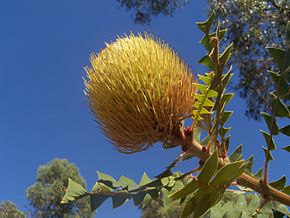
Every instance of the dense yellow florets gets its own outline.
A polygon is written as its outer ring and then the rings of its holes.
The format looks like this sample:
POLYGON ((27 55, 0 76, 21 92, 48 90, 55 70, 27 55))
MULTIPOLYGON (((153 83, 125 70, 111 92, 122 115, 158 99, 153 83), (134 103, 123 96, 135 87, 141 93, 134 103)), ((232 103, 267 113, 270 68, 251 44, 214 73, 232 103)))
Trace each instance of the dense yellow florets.
POLYGON ((95 115, 102 131, 116 147, 120 152, 131 153, 141 151, 146 149, 155 142, 160 141, 165 142, 171 138, 173 129, 179 125, 181 117, 191 112, 193 107, 195 87, 193 85, 193 77, 189 68, 168 45, 159 41, 155 41, 153 37, 146 35, 144 36, 140 35, 136 36, 132 35, 121 38, 119 38, 113 44, 107 44, 105 49, 101 51, 98 55, 93 54, 90 59, 92 67, 86 67, 88 79, 85 83, 87 95, 89 99, 91 108, 95 115))

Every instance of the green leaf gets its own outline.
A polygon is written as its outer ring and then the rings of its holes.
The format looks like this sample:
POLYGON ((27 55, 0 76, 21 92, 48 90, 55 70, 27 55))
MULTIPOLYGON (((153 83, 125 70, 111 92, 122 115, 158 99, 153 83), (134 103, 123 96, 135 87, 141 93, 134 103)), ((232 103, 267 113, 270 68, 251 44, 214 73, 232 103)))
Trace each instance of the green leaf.
POLYGON ((207 85, 210 84, 210 83, 212 79, 211 77, 206 76, 202 75, 198 75, 198 78, 207 85))
POLYGON ((121 206, 128 200, 129 194, 127 195, 123 195, 125 196, 121 195, 114 196, 110 197, 112 198, 112 202, 113 208, 116 208, 121 206))
POLYGON ((267 156, 269 161, 274 160, 274 159, 270 151, 270 149, 268 153, 268 149, 264 147, 262 147, 264 151, 266 157, 267 159, 267 156))
POLYGON ((260 179, 262 178, 263 170, 263 168, 261 168, 253 175, 256 177, 260 179))
POLYGON ((225 111, 222 113, 221 126, 222 126, 226 123, 233 113, 233 111, 225 111))
POLYGON ((202 168, 200 173, 197 178, 198 180, 205 184, 207 184, 215 173, 217 169, 218 165, 218 155, 216 150, 205 162, 202 168))
POLYGON ((144 185, 148 184, 152 181, 148 175, 144 172, 140 181, 139 186, 140 187, 144 185))
POLYGON ((290 186, 285 187, 282 191, 283 192, 289 195, 290 195, 290 186))
POLYGON ((205 56, 203 57, 197 62, 204 65, 211 69, 215 69, 215 66, 212 62, 209 56, 205 56))
POLYGON ((196 23, 201 31, 207 34, 208 34, 211 28, 214 18, 215 14, 213 13, 212 12, 210 16, 206 21, 200 22, 196 22, 196 23))
POLYGON ((270 132, 271 133, 273 134, 271 135, 277 135, 279 133, 279 129, 277 124, 276 121, 275 117, 270 115, 271 114, 264 113, 266 112, 261 112, 262 115, 267 125, 270 132))
POLYGON ((271 96, 274 97, 272 101, 272 105, 274 113, 275 116, 282 117, 289 117, 289 111, 287 107, 280 99, 276 97, 271 93, 271 96))
POLYGON ((180 218, 188 218, 189 216, 194 210, 196 206, 195 201, 197 200, 194 198, 192 198, 186 202, 181 213, 180 218))
POLYGON ((223 128, 219 129, 219 132, 222 137, 223 137, 228 133, 231 128, 232 127, 224 128, 226 127, 221 127, 223 128))
POLYGON ((202 93, 203 93, 207 90, 208 86, 202 84, 196 83, 197 89, 202 93))
POLYGON ((274 59, 274 60, 279 67, 279 68, 283 69, 284 65, 284 59, 287 51, 283 49, 271 47, 267 47, 268 50, 274 59))
POLYGON ((90 194, 90 203, 91 211, 94 211, 100 207, 109 196, 96 194, 92 194, 91 196, 90 194))
POLYGON ((179 199, 183 198, 194 192, 198 189, 199 185, 198 185, 197 181, 193 180, 191 182, 186 185, 181 189, 169 195, 168 197, 172 199, 173 201, 179 199))
POLYGON ((290 152, 290 146, 286 146, 286 147, 281 148, 285 150, 289 152, 290 152))
POLYGON ((287 80, 279 74, 271 71, 269 71, 270 74, 275 84, 275 86, 280 96, 283 96, 288 94, 289 92, 289 88, 287 80))
POLYGON ((243 159, 239 161, 233 162, 226 165, 221 168, 217 173, 210 183, 212 185, 224 185, 228 184, 238 177, 240 172, 239 171, 242 166, 244 163, 243 159))
MULTIPOLYGON (((211 38, 216 36, 216 32, 212 32, 214 33, 207 34, 201 39, 200 43, 204 46, 206 50, 210 51, 212 49, 213 45, 211 41, 211 38)), ((226 29, 221 29, 219 32, 218 36, 219 38, 220 41, 224 36, 227 31, 226 29)))
POLYGON ((97 175, 98 175, 99 182, 103 183, 107 186, 113 188, 117 188, 118 186, 117 182, 114 178, 109 175, 106 174, 99 171, 97 171, 97 175))
POLYGON ((228 73, 223 75, 222 81, 223 87, 226 87, 228 83, 233 75, 232 71, 231 73, 231 68, 228 73))
POLYGON ((145 192, 138 192, 137 194, 133 195, 133 201, 135 206, 137 206, 141 205, 142 201, 143 203, 144 198, 147 193, 145 192))
POLYGON ((234 93, 225 93, 222 98, 222 102, 225 104, 228 104, 230 100, 234 97, 234 93))
POLYGON ((278 190, 282 190, 284 188, 286 181, 286 177, 284 176, 279 179, 270 183, 269 184, 269 185, 278 190))
POLYGON ((202 130, 200 127, 196 126, 194 129, 193 138, 197 141, 199 142, 200 140, 200 138, 202 130))
POLYGON ((231 55, 233 46, 233 43, 231 43, 224 51, 219 58, 220 64, 222 68, 222 70, 228 61, 231 55))
POLYGON ((288 136, 290 136, 290 125, 288 125, 284 127, 279 130, 280 132, 288 136))
POLYGON ((282 213, 278 211, 273 210, 273 212, 274 218, 281 218, 285 217, 286 214, 282 213))
POLYGON ((194 218, 197 218, 203 215, 204 214, 213 206, 219 201, 223 193, 223 190, 215 190, 208 193, 203 190, 201 189, 198 191, 203 192, 200 196, 197 193, 196 200, 197 198, 197 203, 194 212, 194 218), (205 192, 205 194, 203 193, 205 192))
POLYGON ((250 157, 247 161, 246 160, 247 165, 245 169, 245 173, 250 174, 251 176, 252 172, 252 168, 254 159, 253 155, 251 156, 250 157))
POLYGON ((206 96, 209 98, 217 97, 218 93, 217 92, 213 90, 209 90, 209 91, 206 96))
POLYGON ((118 182, 119 186, 121 186, 123 189, 131 191, 132 190, 137 188, 138 187, 135 182, 131 179, 124 176, 121 176, 118 182))
POLYGON ((233 153, 231 154, 229 158, 231 162, 237 161, 241 159, 242 155, 242 145, 239 145, 233 153))
POLYGON ((68 186, 66 190, 65 194, 61 202, 63 204, 69 203, 76 200, 86 196, 88 195, 88 193, 81 185, 69 178, 68 181, 68 186))
POLYGON ((266 142, 269 150, 276 150, 276 146, 273 139, 271 135, 266 132, 262 130, 259 131, 263 134, 263 135, 266 142))

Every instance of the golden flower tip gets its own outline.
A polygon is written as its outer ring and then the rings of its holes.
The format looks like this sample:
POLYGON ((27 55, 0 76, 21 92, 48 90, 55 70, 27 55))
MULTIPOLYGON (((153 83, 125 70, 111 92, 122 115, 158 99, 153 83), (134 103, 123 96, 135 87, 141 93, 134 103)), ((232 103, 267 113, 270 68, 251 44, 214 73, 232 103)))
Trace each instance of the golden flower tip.
POLYGON ((194 80, 191 70, 175 52, 166 44, 160 41, 155 41, 153 37, 146 34, 143 37, 140 33, 136 36, 132 34, 129 36, 125 36, 110 44, 106 44, 106 48, 102 50, 99 54, 92 54, 90 59, 91 63, 91 67, 85 67, 88 79, 85 82, 85 91, 90 103, 90 106, 96 117, 101 130, 118 150, 125 153, 132 153, 144 150, 148 148, 154 143, 158 141, 165 142, 171 138, 173 133, 173 129, 180 125, 180 118, 187 114, 191 113, 193 108, 195 88, 193 85, 194 80))

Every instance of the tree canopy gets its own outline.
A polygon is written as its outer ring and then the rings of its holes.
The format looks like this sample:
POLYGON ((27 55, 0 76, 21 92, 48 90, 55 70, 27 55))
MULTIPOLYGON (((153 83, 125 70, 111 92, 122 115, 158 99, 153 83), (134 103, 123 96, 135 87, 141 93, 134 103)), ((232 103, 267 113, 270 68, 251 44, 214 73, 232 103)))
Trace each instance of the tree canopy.
POLYGON ((9 201, 1 201, 0 204, 0 217, 3 218, 26 218, 26 217, 25 213, 19 210, 18 210, 17 206, 13 203, 9 201))
POLYGON ((47 164, 39 167, 37 175, 35 184, 29 187, 26 194, 28 200, 32 208, 31 213, 32 217, 57 217, 72 217, 72 216, 85 218, 91 217, 90 207, 89 203, 87 199, 82 199, 74 204, 68 205, 61 205, 60 203, 65 191, 68 184, 68 178, 71 178, 77 181, 84 186, 86 185, 85 181, 81 176, 77 167, 73 164, 64 159, 55 159, 47 164))

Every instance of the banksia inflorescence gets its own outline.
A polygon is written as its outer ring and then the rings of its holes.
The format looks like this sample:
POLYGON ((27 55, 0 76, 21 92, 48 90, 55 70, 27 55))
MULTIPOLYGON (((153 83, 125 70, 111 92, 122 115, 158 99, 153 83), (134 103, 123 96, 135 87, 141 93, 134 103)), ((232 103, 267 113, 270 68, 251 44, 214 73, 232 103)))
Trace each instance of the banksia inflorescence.
POLYGON ((105 46, 107 47, 98 54, 90 55, 91 67, 85 67, 88 79, 85 83, 86 91, 90 104, 92 110, 96 116, 99 127, 119 151, 126 153, 132 153, 144 150, 148 148, 154 143, 158 141, 166 142, 174 136, 174 130, 179 127, 181 117, 192 112, 194 101, 195 86, 193 85, 194 79, 190 69, 167 44, 159 41, 155 41, 153 37, 146 34, 143 36, 140 34, 136 36, 132 34, 118 39, 114 42, 105 46))

